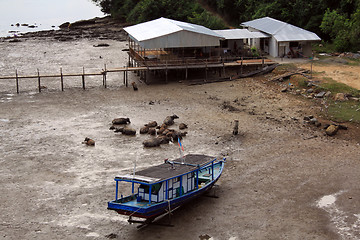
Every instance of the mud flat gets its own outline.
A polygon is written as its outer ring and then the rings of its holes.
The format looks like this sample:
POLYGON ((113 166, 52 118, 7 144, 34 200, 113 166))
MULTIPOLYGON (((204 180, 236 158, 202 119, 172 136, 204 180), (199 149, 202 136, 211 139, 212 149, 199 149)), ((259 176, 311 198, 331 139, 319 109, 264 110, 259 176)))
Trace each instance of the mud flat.
MULTIPOLYGON (((65 92, 60 91, 58 80, 48 79, 43 83, 48 87, 40 93, 36 93, 36 84, 24 80, 20 95, 15 94, 14 81, 2 81, 0 93, 0 193, 0 236, 4 239, 104 239, 112 237, 119 239, 198 239, 205 236, 220 239, 354 239, 360 237, 359 225, 360 194, 358 186, 360 179, 360 148, 358 140, 341 138, 343 131, 333 138, 302 122, 303 116, 316 113, 317 108, 293 96, 284 94, 261 78, 250 78, 226 82, 192 86, 174 81, 167 84, 146 85, 137 81, 137 76, 132 73, 130 78, 138 83, 139 90, 135 91, 122 85, 122 75, 109 75, 109 88, 100 87, 101 77, 90 79, 87 90, 81 90, 80 79, 68 80, 65 92), (189 126, 188 133, 183 142, 186 153, 200 153, 218 156, 226 156, 228 160, 217 191, 219 198, 200 198, 176 211, 172 217, 173 228, 152 226, 140 230, 126 222, 127 218, 106 209, 108 201, 114 198, 115 192, 113 179, 115 175, 132 171, 135 159, 139 169, 158 164, 166 158, 178 157, 178 148, 176 144, 163 145, 159 148, 147 149, 142 146, 142 141, 149 137, 138 134, 133 137, 117 134, 109 130, 112 118, 125 116, 131 118, 131 127, 138 129, 144 124, 153 120, 161 122, 167 115, 175 114, 180 117, 176 123, 184 122, 189 126), (86 136, 96 140, 96 146, 92 148, 81 143, 86 136), (239 120, 239 135, 232 136, 233 120, 239 120), (321 204, 328 196, 334 196, 325 204, 321 204)), ((12 74, 15 68, 26 74, 39 68, 51 72, 59 69, 70 70, 82 69, 84 65, 89 68, 98 69, 104 65, 123 66, 127 60, 126 52, 120 51, 127 47, 125 42, 108 39, 109 48, 96 48, 92 46, 104 40, 82 38, 64 42, 56 40, 30 39, 16 43, 0 42, 0 65, 4 75, 12 74)))

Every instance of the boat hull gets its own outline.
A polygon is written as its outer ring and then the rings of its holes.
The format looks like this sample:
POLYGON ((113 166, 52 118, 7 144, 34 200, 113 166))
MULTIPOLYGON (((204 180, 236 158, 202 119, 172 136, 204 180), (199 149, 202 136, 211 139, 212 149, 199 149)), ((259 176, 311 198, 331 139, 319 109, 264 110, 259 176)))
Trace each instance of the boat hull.
POLYGON ((203 187, 196 190, 192 192, 176 198, 144 208, 135 208, 122 205, 118 204, 114 201, 108 202, 108 209, 113 210, 120 214, 130 216, 141 218, 147 218, 145 219, 155 218, 158 216, 163 214, 169 210, 169 204, 170 206, 170 211, 200 196, 206 192, 211 189, 218 179, 217 179, 208 184, 203 187))

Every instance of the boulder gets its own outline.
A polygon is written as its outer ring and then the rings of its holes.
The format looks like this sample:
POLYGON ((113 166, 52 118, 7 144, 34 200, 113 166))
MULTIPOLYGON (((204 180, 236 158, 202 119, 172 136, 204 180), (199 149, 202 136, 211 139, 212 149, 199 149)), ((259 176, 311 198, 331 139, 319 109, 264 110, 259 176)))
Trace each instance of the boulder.
POLYGON ((186 124, 184 123, 180 123, 179 128, 180 130, 184 130, 184 129, 188 128, 186 124))
POLYGON ((331 124, 325 131, 327 135, 332 136, 336 134, 339 129, 339 127, 335 125, 331 124))

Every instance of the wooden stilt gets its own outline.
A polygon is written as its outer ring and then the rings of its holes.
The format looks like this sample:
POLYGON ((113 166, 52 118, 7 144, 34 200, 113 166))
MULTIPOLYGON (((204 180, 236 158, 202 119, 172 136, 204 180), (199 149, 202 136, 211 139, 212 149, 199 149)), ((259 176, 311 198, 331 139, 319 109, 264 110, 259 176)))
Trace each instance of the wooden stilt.
POLYGON ((60 72, 61 86, 61 91, 64 91, 63 77, 62 68, 60 68, 60 72))
POLYGON ((168 81, 168 71, 167 60, 166 62, 166 67, 165 71, 166 79, 166 84, 168 81))
POLYGON ((39 69, 37 69, 38 77, 38 88, 40 94, 41 92, 41 85, 40 76, 39 69))
POLYGON ((103 81, 104 88, 107 88, 107 77, 106 74, 107 76, 107 71, 106 64, 104 64, 104 68, 103 81))
POLYGON ((19 87, 18 74, 17 69, 16 72, 16 84, 17 94, 19 94, 19 87))
POLYGON ((186 60, 186 63, 185 76, 186 81, 188 78, 188 63, 186 58, 185 62, 186 60))
POLYGON ((206 82, 208 78, 207 67, 207 58, 206 60, 205 73, 205 80, 206 82))
POLYGON ((85 71, 83 66, 82 82, 83 90, 85 90, 85 71))
POLYGON ((126 81, 125 84, 127 88, 128 86, 128 68, 126 65, 126 71, 125 69, 126 73, 126 81))

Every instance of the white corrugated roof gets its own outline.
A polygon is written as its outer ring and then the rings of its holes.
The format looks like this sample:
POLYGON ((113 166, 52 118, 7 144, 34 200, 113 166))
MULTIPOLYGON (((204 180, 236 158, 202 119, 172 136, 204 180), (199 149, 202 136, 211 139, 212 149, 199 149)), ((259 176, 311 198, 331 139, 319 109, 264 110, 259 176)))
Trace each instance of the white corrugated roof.
POLYGON ((270 37, 269 35, 260 33, 259 35, 259 32, 250 32, 249 30, 245 29, 229 29, 225 30, 215 30, 213 31, 220 35, 226 39, 230 40, 233 39, 240 39, 257 38, 265 38, 270 37))
POLYGON ((288 41, 320 41, 321 39, 314 33, 295 26, 275 19, 268 17, 257 19, 250 21, 242 23, 241 25, 246 27, 250 27, 258 30, 265 33, 270 34, 279 42, 288 41))
MULTIPOLYGON (((221 39, 222 37, 211 30, 205 27, 198 25, 174 20, 165 18, 160 18, 158 19, 142 23, 132 26, 124 28, 131 38, 139 43, 143 47, 149 46, 153 47, 157 45, 159 48, 164 47, 180 47, 182 41, 187 48, 189 44, 189 39, 175 39, 172 37, 165 39, 169 35, 178 33, 184 31, 201 35, 197 39, 193 39, 196 46, 199 44, 199 41, 206 42, 206 40, 204 40, 204 36, 208 36, 210 38, 214 38, 221 39), (173 46, 172 41, 177 41, 177 44, 173 46), (154 40, 153 43, 149 41, 154 40), (158 46, 163 44, 164 46, 158 46)), ((176 37, 179 38, 185 35, 180 35, 176 37)), ((213 39, 208 42, 213 44, 213 39)), ((203 46, 209 46, 205 42, 203 46)))

